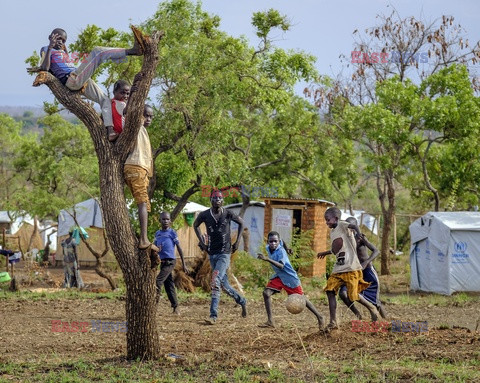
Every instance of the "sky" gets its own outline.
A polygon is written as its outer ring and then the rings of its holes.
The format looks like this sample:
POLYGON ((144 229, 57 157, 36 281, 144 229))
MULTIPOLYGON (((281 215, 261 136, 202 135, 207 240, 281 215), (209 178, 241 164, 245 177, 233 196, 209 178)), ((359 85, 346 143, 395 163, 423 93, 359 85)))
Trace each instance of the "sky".
MULTIPOLYGON (((277 46, 286 49, 300 50, 314 55, 317 59, 316 67, 321 74, 336 75, 340 68, 339 54, 350 56, 354 42, 352 33, 356 29, 362 30, 377 25, 377 14, 389 15, 394 7, 402 17, 413 16, 431 21, 444 15, 454 15, 455 21, 464 27, 471 43, 480 39, 480 1, 476 0, 307 0, 202 0, 203 10, 221 17, 221 29, 235 37, 245 35, 253 46, 259 45, 250 21, 253 13, 273 8, 288 16, 292 26, 290 32, 273 34, 277 46)), ((0 66, 3 81, 0 90, 0 106, 42 106, 43 101, 52 101, 53 97, 46 86, 32 88, 33 77, 27 74, 25 60, 35 51, 48 44, 48 36, 54 27, 61 27, 68 32, 68 43, 76 40, 76 36, 89 24, 94 24, 102 28, 112 27, 119 30, 128 31, 130 24, 139 24, 154 14, 159 4, 159 0, 84 0, 68 2, 45 0, 0 0, 0 13, 3 17, 0 26, 1 41, 4 51, 0 66), (62 17, 56 16, 63 12, 62 17)))

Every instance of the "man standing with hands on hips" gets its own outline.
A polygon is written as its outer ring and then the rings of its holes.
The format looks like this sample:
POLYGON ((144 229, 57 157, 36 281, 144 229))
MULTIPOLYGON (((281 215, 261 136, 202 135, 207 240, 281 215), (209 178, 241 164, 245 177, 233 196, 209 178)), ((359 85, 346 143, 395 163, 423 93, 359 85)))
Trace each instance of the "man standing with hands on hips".
POLYGON ((244 224, 243 219, 230 211, 223 208, 223 195, 221 191, 214 189, 211 194, 211 208, 199 214, 194 223, 194 229, 199 241, 199 245, 202 250, 207 251, 212 271, 211 282, 211 296, 210 315, 206 322, 212 325, 216 323, 217 319, 221 288, 242 307, 242 317, 247 317, 246 303, 246 299, 239 294, 229 283, 227 273, 230 262, 231 253, 234 253, 238 248, 238 243, 244 228, 244 224), (238 223, 238 232, 236 242, 231 245, 230 229, 230 225, 231 221, 238 223), (199 227, 203 222, 205 224, 207 232, 207 243, 203 240, 199 227))

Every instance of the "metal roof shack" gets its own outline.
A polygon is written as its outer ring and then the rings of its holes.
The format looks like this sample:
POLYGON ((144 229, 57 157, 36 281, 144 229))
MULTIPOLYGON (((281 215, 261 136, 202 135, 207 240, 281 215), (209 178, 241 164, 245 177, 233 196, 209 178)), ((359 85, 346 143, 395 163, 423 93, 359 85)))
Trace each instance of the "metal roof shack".
MULTIPOLYGON (((328 238, 329 234, 328 228, 325 223, 324 214, 327 208, 336 205, 332 202, 321 199, 305 198, 265 198, 264 236, 266 237, 270 231, 277 231, 281 237, 287 244, 291 243, 292 236, 294 231, 300 231, 300 233, 312 230, 313 234, 311 248, 316 253, 327 250, 330 246, 328 238)), ((322 276, 326 270, 326 259, 318 259, 314 257, 312 264, 299 270, 302 275, 307 277, 316 276, 322 276)))

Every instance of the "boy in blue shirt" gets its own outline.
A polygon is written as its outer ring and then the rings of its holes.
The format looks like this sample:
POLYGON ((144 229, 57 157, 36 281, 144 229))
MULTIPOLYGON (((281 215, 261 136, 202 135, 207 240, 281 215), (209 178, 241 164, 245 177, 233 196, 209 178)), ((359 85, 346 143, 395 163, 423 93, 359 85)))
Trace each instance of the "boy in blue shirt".
POLYGON ((187 273, 182 249, 180 245, 176 231, 170 227, 171 223, 170 214, 167 212, 161 212, 160 218, 162 229, 157 231, 155 235, 154 245, 155 245, 160 249, 159 254, 161 266, 160 267, 160 271, 156 279, 157 293, 157 304, 159 299, 162 286, 163 284, 164 286, 174 314, 179 314, 177 297, 176 295, 175 286, 172 274, 176 264, 175 251, 175 247, 176 245, 181 259, 184 273, 187 273))
MULTIPOLYGON (((267 322, 259 327, 276 327, 272 317, 271 300, 272 295, 278 293, 284 288, 288 295, 295 294, 304 295, 300 280, 296 272, 290 263, 285 246, 281 240, 279 233, 273 231, 268 234, 268 244, 266 248, 268 257, 260 253, 257 254, 258 258, 270 263, 275 273, 271 278, 264 290, 263 294, 267 316, 267 322)), ((320 332, 324 326, 324 319, 310 301, 305 296, 306 306, 317 318, 320 332)))

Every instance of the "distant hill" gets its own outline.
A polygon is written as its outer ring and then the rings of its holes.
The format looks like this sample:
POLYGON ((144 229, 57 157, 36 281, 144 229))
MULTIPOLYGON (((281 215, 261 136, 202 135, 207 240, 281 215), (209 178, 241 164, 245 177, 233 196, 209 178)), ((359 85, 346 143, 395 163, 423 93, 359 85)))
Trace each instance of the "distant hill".
MULTIPOLYGON (((0 114, 3 113, 10 115, 12 117, 23 117, 25 112, 32 112, 33 117, 37 118, 45 116, 45 114, 42 107, 24 106, 0 106, 0 114)), ((66 120, 72 120, 77 118, 73 114, 67 111, 63 111, 60 113, 66 120)))
POLYGON ((34 117, 40 117, 45 115, 43 108, 39 107, 25 106, 0 106, 0 113, 4 113, 9 115, 13 117, 22 117, 24 114, 24 112, 28 111, 32 112, 34 117))

